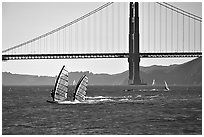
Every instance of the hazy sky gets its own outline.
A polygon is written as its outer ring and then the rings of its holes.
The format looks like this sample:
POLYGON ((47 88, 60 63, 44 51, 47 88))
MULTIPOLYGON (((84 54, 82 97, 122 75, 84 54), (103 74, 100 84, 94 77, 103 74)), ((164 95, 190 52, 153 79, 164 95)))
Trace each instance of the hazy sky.
MULTIPOLYGON (((104 3, 95 3, 91 2, 77 3, 66 2, 62 3, 24 3, 15 3, 11 2, 7 3, 3 2, 2 5, 2 50, 6 49, 31 39, 35 37, 50 31, 71 21, 98 7, 104 3)), ((13 73, 28 74, 44 75, 48 75, 52 76, 57 75, 60 69, 65 64, 69 71, 90 71, 94 73, 107 73, 111 74, 118 73, 128 70, 128 63, 127 59, 75 59, 71 60, 67 59, 62 59, 60 60, 22 60, 10 61, 2 62, 2 71, 8 71, 13 73)), ((141 66, 160 65, 164 65, 177 64, 185 62, 190 60, 193 58, 177 59, 173 58, 169 59, 143 59, 142 57, 140 64, 141 66)), ((201 17, 202 15, 202 3, 186 3, 170 3, 192 13, 201 17)))

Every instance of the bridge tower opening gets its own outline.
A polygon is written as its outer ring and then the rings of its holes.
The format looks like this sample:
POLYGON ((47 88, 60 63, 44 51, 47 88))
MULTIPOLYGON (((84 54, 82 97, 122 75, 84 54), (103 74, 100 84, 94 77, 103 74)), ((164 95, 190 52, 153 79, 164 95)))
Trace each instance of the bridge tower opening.
POLYGON ((130 6, 129 23, 129 56, 128 60, 129 64, 129 82, 128 80, 129 85, 139 85, 141 84, 140 75, 139 62, 140 64, 139 47, 139 10, 138 6, 139 6, 138 2, 132 3, 134 2, 130 2, 130 6))

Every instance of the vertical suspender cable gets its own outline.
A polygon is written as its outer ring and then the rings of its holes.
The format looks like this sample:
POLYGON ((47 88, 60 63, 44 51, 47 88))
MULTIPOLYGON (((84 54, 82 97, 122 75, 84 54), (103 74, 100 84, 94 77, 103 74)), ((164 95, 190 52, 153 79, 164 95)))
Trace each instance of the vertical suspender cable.
POLYGON ((121 44, 120 33, 121 35, 120 26, 121 26, 120 23, 121 25, 120 20, 120 2, 118 2, 118 7, 117 5, 118 10, 117 13, 118 17, 117 15, 118 21, 117 20, 118 24, 118 34, 117 32, 118 36, 117 37, 118 41, 117 39, 118 43, 118 48, 116 49, 120 50, 116 52, 120 52, 121 50, 121 44))
POLYGON ((56 47, 54 44, 55 50, 55 52, 58 52, 58 31, 56 34, 56 47))
POLYGON ((35 46, 36 42, 37 42, 39 41, 34 41, 34 43, 32 47, 32 53, 34 53, 35 46))
POLYGON ((162 30, 161 23, 161 4, 160 6, 160 53, 161 51, 161 39, 162 41, 161 36, 161 28, 162 30))
POLYGON ((66 51, 66 29, 68 28, 65 28, 64 31, 64 53, 68 53, 66 51))
MULTIPOLYGON (((95 52, 94 49, 92 42, 93 30, 92 26, 93 28, 92 24, 93 22, 91 17, 89 17, 89 45, 87 47, 88 51, 90 48, 92 52, 95 52)), ((90 52, 89 50, 88 52, 90 52)))
MULTIPOLYGON (((88 42, 89 44, 88 39, 89 35, 88 37, 89 33, 88 35, 88 19, 87 17, 84 21, 84 25, 83 32, 84 30, 83 34, 83 38, 84 42, 82 50, 85 52, 87 52, 86 49, 87 46, 88 48, 88 42)), ((100 32, 99 31, 99 33, 100 33, 100 32)))
POLYGON ((154 52, 157 52, 155 51, 156 45, 156 11, 155 2, 154 5, 154 52))
MULTIPOLYGON (((101 48, 102 46, 102 28, 100 27, 102 27, 101 23, 102 25, 102 18, 101 20, 102 16, 101 14, 102 14, 100 10, 99 15, 99 48, 98 49, 99 51, 103 49, 101 48)), ((97 52, 98 52, 98 51, 97 50, 97 52)))
MULTIPOLYGON (((45 40, 46 40, 46 37, 44 37, 43 39, 42 37, 44 47, 45 47, 44 53, 47 53, 47 48, 45 40)), ((41 52, 43 52, 42 50, 41 52)))
POLYGON ((178 18, 179 20, 178 15, 178 8, 177 10, 177 53, 178 51, 178 45, 179 47, 178 43, 179 39, 178 41, 179 37, 179 33, 178 28, 179 30, 178 26, 179 28, 179 23, 178 25, 179 21, 178 18))
POLYGON ((165 49, 167 53, 167 8, 164 9, 166 9, 165 14, 165 49))
MULTIPOLYGON (((45 41, 46 37, 44 37, 43 39, 42 37, 43 45, 45 48, 44 53, 48 52, 47 51, 47 48, 45 44, 45 41)), ((44 50, 40 51, 43 52, 43 51, 44 50)))
POLYGON ((52 38, 52 35, 54 34, 50 35, 49 36, 49 41, 50 53, 52 53, 52 40, 51 42, 52 38))
POLYGON ((46 48, 44 44, 44 38, 40 38, 42 39, 39 39, 39 45, 37 45, 37 47, 36 51, 39 52, 43 52, 44 51, 45 53, 46 49, 46 48), (44 46, 44 50, 43 48, 44 46), (40 51, 37 51, 38 50, 40 51))
POLYGON ((111 51, 114 51, 114 43, 115 45, 114 40, 114 24, 115 26, 114 21, 114 6, 113 4, 111 8, 112 12, 112 46, 113 50, 111 51))
POLYGON ((60 37, 61 39, 60 33, 61 35, 61 31, 58 31, 59 34, 58 35, 59 49, 59 54, 61 51, 61 40, 60 37))
POLYGON ((96 44, 96 37, 97 39, 96 34, 97 36, 96 31, 97 33, 96 28, 96 15, 93 15, 93 46, 95 50, 96 44))
POLYGON ((183 53, 184 51, 184 33, 185 35, 184 31, 185 27, 184 26, 185 25, 184 20, 184 13, 183 15, 183 53))
POLYGON ((63 54, 65 49, 64 44, 64 30, 66 29, 62 29, 62 52, 63 54))
POLYGON ((52 34, 52 40, 51 38, 52 47, 52 51, 54 54, 56 50, 55 49, 55 45, 54 47, 55 43, 55 34, 52 34))
POLYGON ((59 32, 58 36, 59 46, 59 54, 61 51, 61 38, 60 40, 61 36, 60 37, 61 32, 59 31, 57 32, 59 32))
POLYGON ((145 25, 144 18, 144 3, 142 3, 142 24, 141 22, 142 26, 142 43, 141 48, 142 46, 142 51, 144 51, 144 45, 145 47, 144 40, 145 35, 144 28, 144 23, 145 25))
POLYGON ((44 52, 49 53, 48 49, 49 49, 47 45, 47 38, 48 36, 44 38, 44 44, 46 48, 46 51, 44 52))
POLYGON ((64 55, 65 51, 65 29, 66 28, 62 29, 62 52, 64 55))
POLYGON ((195 52, 196 42, 196 23, 194 19, 194 50, 195 52))
POLYGON ((49 53, 49 34, 46 38, 46 43, 47 49, 47 53, 49 53))
POLYGON ((150 3, 148 1, 148 52, 150 52, 150 3))
MULTIPOLYGON (((46 45, 46 40, 47 36, 43 38, 42 39, 43 43, 42 43, 45 47, 46 50, 44 52, 47 53, 48 47, 46 45)), ((42 52, 44 51, 40 51, 42 52)))
POLYGON ((49 49, 49 53, 51 53, 51 35, 49 35, 49 45, 48 43, 49 49))
MULTIPOLYGON (((81 22, 81 46, 84 47, 86 45, 84 39, 84 35, 85 31, 84 33, 85 29, 85 24, 83 19, 81 22)), ((83 50, 85 49, 81 49, 83 50)), ((81 51, 83 52, 85 51, 81 51)), ((95 16, 94 15, 94 17, 95 17, 95 16)))
POLYGON ((59 52, 59 35, 58 37, 59 33, 59 30, 57 33, 57 52, 59 52))
POLYGON ((126 18, 127 14, 127 6, 125 2, 124 4, 124 20, 123 18, 124 22, 124 27, 123 25, 124 29, 124 35, 123 33, 124 40, 123 38, 124 42, 124 48, 125 52, 129 52, 128 51, 127 38, 127 36, 126 38, 127 34, 126 31, 127 33, 126 29, 127 30, 126 26, 128 26, 126 20, 129 20, 126 18))
POLYGON ((173 10, 171 10, 171 53, 173 50, 173 10))
POLYGON ((191 30, 190 25, 190 16, 188 19, 188 28, 189 26, 188 31, 189 29, 188 36, 188 51, 190 51, 190 38, 191 40, 190 35, 190 31, 191 33, 190 28, 191 30))
POLYGON ((202 50, 202 23, 200 21, 200 53, 202 50))
POLYGON ((74 54, 75 51, 75 25, 74 23, 71 27, 71 49, 74 54))
POLYGON ((123 54, 125 51, 125 46, 126 46, 124 42, 124 37, 125 39, 124 35, 125 33, 124 29, 125 31, 125 3, 123 3, 122 6, 121 14, 121 18, 122 26, 121 24, 122 29, 121 30, 121 38, 122 50, 123 54))
POLYGON ((52 34, 50 38, 50 44, 52 53, 54 53, 54 45, 53 47, 54 43, 54 34, 52 34))
MULTIPOLYGON (((75 26, 75 43, 74 48, 75 46, 75 52, 78 52, 79 47, 78 46, 78 23, 76 23, 75 26)), ((91 34, 89 32, 89 38, 91 34)), ((88 28, 90 29, 89 26, 88 28)), ((89 18, 88 17, 88 19, 89 19, 89 18)))
MULTIPOLYGON (((42 49, 41 44, 41 38, 40 40, 39 38, 38 43, 36 46, 35 53, 39 48, 39 51, 41 47, 42 49)), ((21 49, 23 47, 21 46, 19 49, 21 49)))
POLYGON ((27 53, 27 44, 25 44, 23 53, 25 53, 23 54, 27 53))
POLYGON ((23 54, 26 53, 26 45, 25 43, 23 50, 23 54))
POLYGON ((65 53, 67 53, 67 28, 65 28, 65 53))
POLYGON ((72 26, 70 26, 69 29, 69 41, 70 45, 69 48, 70 46, 69 50, 70 52, 74 52, 72 50, 72 26))
MULTIPOLYGON (((106 29, 105 34, 105 38, 106 42, 105 40, 105 46, 104 46, 106 50, 106 52, 110 50, 107 49, 109 49, 108 42, 108 33, 109 35, 108 30, 109 26, 108 28, 108 23, 109 15, 108 17, 109 13, 108 15, 109 10, 108 9, 110 8, 107 8, 105 14, 105 31, 106 29)), ((94 33, 94 35, 95 35, 95 34, 94 33)))

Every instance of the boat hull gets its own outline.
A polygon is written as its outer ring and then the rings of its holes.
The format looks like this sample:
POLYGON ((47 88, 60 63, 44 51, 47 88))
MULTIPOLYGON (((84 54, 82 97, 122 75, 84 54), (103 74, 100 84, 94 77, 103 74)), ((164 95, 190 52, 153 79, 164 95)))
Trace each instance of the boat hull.
POLYGON ((70 101, 58 101, 60 102, 56 101, 47 100, 48 103, 57 104, 71 104, 84 103, 79 101, 78 100, 70 101))
POLYGON ((48 103, 54 103, 58 104, 58 102, 56 101, 47 100, 48 103))

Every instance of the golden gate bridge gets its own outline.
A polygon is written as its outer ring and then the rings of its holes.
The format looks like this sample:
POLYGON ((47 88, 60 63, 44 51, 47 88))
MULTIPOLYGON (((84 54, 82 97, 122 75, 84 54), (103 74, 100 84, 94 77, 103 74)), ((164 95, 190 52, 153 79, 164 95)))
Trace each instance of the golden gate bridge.
POLYGON ((142 3, 132 2, 128 3, 112 2, 108 2, 88 13, 58 28, 32 39, 2 51, 2 61, 11 60, 40 59, 66 59, 89 58, 128 58, 129 66, 129 84, 141 84, 139 74, 139 66, 140 58, 150 58, 183 57, 198 57, 202 56, 202 18, 165 2, 161 3, 160 2, 142 3))

